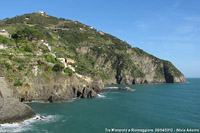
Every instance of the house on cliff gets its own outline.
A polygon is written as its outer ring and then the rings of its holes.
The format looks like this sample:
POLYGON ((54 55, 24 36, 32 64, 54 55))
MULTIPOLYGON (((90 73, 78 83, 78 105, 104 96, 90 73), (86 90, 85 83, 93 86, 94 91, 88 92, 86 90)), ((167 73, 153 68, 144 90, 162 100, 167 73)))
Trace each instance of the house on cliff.
POLYGON ((70 63, 74 64, 75 62, 73 59, 67 58, 65 60, 67 64, 70 63))

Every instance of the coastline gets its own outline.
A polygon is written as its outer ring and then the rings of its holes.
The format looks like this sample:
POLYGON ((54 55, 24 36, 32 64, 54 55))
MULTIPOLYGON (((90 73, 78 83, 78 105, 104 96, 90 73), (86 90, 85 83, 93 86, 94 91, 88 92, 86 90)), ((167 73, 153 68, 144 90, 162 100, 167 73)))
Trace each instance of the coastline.
MULTIPOLYGON (((11 119, 4 119, 4 121, 0 121, 0 124, 7 123, 23 122, 24 121, 28 119, 31 119, 36 116, 35 112, 33 112, 33 110, 27 105, 25 104, 32 103, 51 103, 50 101, 46 100, 40 100, 36 101, 38 100, 29 101, 19 102, 20 101, 14 98, 8 98, 13 100, 12 101, 12 102, 15 101, 17 106, 22 106, 20 105, 24 104, 22 105, 26 107, 25 111, 26 109, 28 112, 29 113, 21 111, 24 113, 22 116, 18 117, 16 116, 11 119)), ((130 91, 134 91, 136 90, 129 87, 119 87, 113 86, 115 87, 110 86, 109 88, 109 86, 107 87, 99 88, 96 90, 95 91, 97 95, 94 97, 91 98, 96 98, 100 97, 98 98, 105 97, 101 95, 102 92, 106 92, 112 90, 117 90, 130 91)), ((66 99, 60 100, 56 100, 51 102, 73 102, 75 98, 76 99, 83 98, 85 97, 75 97, 73 98, 66 99)), ((8 112, 6 111, 5 111, 6 113, 8 112)), ((2 101, 1 99, 0 102, 2 101)), ((9 103, 4 103, 7 104, 9 103)))
POLYGON ((36 115, 34 111, 29 106, 18 101, 17 99, 13 98, 4 98, 6 99, 1 99, 0 102, 0 109, 1 107, 0 114, 1 114, 0 117, 0 124, 7 123, 21 122, 25 120, 29 119, 35 116, 36 115))

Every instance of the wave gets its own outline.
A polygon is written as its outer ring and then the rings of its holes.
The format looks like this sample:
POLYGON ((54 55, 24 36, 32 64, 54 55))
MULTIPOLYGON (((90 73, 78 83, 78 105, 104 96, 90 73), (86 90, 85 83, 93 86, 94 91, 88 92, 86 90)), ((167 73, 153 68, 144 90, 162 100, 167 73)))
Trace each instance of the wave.
POLYGON ((38 101, 36 100, 34 101, 27 102, 29 101, 25 102, 22 103, 49 103, 44 101, 38 101))
POLYGON ((73 101, 78 100, 78 98, 70 98, 70 99, 62 101, 56 102, 54 103, 64 103, 75 102, 73 101))
POLYGON ((55 122, 59 120, 60 118, 60 116, 56 115, 50 115, 44 116, 46 115, 40 115, 38 114, 34 117, 29 119, 22 122, 14 123, 10 123, 0 124, 0 132, 7 133, 16 132, 14 133, 19 132, 23 132, 33 130, 34 125, 39 124, 47 123, 51 122, 55 122))
POLYGON ((121 92, 110 92, 116 94, 121 92))
POLYGON ((105 98, 105 95, 101 94, 98 94, 96 95, 100 98, 105 98))

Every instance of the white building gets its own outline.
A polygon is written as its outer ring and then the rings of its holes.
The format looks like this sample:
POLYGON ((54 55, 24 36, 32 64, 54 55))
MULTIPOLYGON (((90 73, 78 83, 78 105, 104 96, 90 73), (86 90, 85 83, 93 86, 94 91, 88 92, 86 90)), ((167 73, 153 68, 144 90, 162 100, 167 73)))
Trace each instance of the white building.
POLYGON ((49 50, 50 52, 51 50, 51 46, 47 43, 43 43, 49 50))
POLYGON ((5 29, 1 29, 3 30, 0 30, 0 35, 11 38, 11 36, 5 29))
POLYGON ((63 64, 64 64, 65 68, 67 67, 67 63, 65 62, 65 58, 58 58, 59 61, 63 64))
POLYGON ((45 12, 43 11, 39 11, 40 14, 45 14, 45 12))

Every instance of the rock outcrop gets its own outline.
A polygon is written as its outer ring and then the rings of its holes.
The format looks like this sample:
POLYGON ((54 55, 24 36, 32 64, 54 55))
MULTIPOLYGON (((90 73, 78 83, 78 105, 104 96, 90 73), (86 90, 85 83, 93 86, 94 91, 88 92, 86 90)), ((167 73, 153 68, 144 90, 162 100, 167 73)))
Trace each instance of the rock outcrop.
POLYGON ((18 99, 12 98, 4 98, 0 99, 0 124, 7 123, 19 122, 30 118, 34 116, 35 114, 34 112, 29 106, 22 103, 17 100, 18 99))
POLYGON ((71 98, 92 98, 97 96, 96 90, 100 89, 96 85, 95 87, 91 84, 89 84, 85 81, 81 81, 77 76, 67 77, 61 73, 59 74, 49 74, 47 78, 39 76, 33 76, 26 79, 29 84, 29 86, 25 87, 16 87, 14 91, 12 92, 16 95, 12 95, 21 101, 21 102, 28 101, 41 101, 52 102, 69 100, 71 98))
POLYGON ((101 54, 97 56, 93 56, 94 55, 96 54, 96 50, 92 48, 86 52, 79 52, 80 56, 84 56, 93 55, 89 57, 96 61, 94 64, 94 68, 98 71, 106 75, 103 82, 106 84, 141 84, 162 83, 181 83, 186 82, 186 80, 184 76, 171 62, 157 58, 137 48, 131 48, 123 51, 125 52, 121 54, 114 54, 114 50, 112 53, 101 51, 101 54))
POLYGON ((20 102, 19 101, 18 99, 11 97, 10 90, 7 86, 7 82, 6 84, 4 77, 0 77, 0 110, 0 124, 5 123, 19 122, 30 118, 34 116, 35 114, 33 110, 27 105, 20 102))

